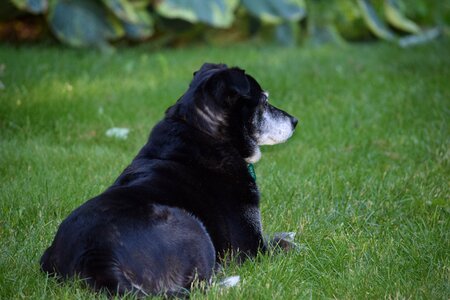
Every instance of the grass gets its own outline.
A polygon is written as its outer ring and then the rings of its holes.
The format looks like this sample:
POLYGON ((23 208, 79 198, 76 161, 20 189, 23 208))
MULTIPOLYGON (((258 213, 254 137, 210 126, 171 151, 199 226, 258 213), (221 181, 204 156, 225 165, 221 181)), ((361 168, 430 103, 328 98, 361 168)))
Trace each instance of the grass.
POLYGON ((407 298, 450 299, 450 191, 449 186, 450 130, 450 44, 446 40, 415 48, 401 49, 385 44, 359 45, 340 48, 302 48, 290 49, 242 44, 221 49, 201 47, 151 52, 145 48, 121 49, 112 55, 104 56, 96 52, 63 49, 51 46, 0 46, 0 63, 5 65, 0 98, 0 299, 28 298, 39 299, 78 299, 107 298, 103 295, 95 295, 75 282, 59 284, 39 272, 38 259, 51 241, 59 224, 73 209, 111 184, 145 142, 150 129, 163 116, 164 110, 184 92, 194 71, 205 61, 222 62, 243 67, 271 92, 271 102, 300 118, 300 128, 286 144, 263 148, 263 159, 255 166, 262 197, 261 206, 264 229, 268 232, 295 231, 301 251, 286 255, 264 256, 240 266, 232 265, 225 267, 224 275, 241 275, 240 287, 223 291, 214 286, 205 293, 195 290, 191 297, 195 299, 251 299, 354 298, 358 299, 407 298), (132 129, 127 141, 105 137, 105 130, 114 126, 132 129))

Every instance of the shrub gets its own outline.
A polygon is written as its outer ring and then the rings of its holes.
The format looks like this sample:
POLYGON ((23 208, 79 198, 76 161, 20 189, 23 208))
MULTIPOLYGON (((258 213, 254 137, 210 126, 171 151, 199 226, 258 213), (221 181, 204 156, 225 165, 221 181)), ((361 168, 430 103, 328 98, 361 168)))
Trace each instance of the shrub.
MULTIPOLYGON (((112 42, 123 40, 138 42, 150 40, 156 43, 172 43, 178 40, 189 41, 196 38, 210 39, 209 28, 216 28, 214 36, 234 33, 235 38, 247 38, 257 35, 271 38, 285 45, 294 45, 305 39, 313 43, 338 42, 345 40, 362 40, 376 38, 397 42, 404 34, 412 34, 421 37, 426 36, 423 31, 427 26, 448 24, 450 17, 450 3, 446 1, 413 0, 406 5, 406 0, 210 0, 5 0, 0 5, 0 38, 7 36, 8 26, 24 18, 32 16, 43 20, 44 25, 60 41, 71 46, 106 47, 112 42)), ((20 26, 13 26, 14 30, 21 31, 20 26)), ((430 36, 437 35, 437 31, 430 36)), ((35 21, 32 25, 37 26, 35 21)))

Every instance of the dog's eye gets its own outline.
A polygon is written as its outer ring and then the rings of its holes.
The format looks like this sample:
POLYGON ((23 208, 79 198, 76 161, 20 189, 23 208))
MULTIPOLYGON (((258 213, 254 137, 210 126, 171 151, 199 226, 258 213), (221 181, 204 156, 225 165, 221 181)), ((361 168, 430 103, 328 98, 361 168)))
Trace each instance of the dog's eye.
POLYGON ((261 98, 260 103, 263 105, 267 105, 268 103, 268 99, 267 95, 263 94, 263 96, 261 98))
POLYGON ((262 92, 261 101, 263 105, 264 103, 264 105, 268 103, 269 93, 267 92, 262 92))

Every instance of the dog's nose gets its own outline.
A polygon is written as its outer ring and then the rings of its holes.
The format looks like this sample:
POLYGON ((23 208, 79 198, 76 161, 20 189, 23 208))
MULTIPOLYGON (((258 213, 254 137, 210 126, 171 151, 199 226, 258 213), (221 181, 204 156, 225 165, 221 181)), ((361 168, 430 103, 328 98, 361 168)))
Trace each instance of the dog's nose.
POLYGON ((297 119, 293 117, 292 116, 291 120, 293 128, 295 128, 298 123, 298 119, 297 119))

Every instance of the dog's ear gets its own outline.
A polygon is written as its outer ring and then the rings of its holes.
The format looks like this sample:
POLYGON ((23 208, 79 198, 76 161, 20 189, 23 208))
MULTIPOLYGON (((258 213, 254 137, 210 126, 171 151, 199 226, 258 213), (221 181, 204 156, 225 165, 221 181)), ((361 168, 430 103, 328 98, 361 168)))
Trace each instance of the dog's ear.
POLYGON ((208 63, 204 63, 199 70, 198 70, 194 72, 193 73, 194 78, 197 74, 198 73, 206 72, 215 69, 226 69, 227 67, 227 65, 225 64, 220 64, 208 63))
POLYGON ((250 84, 245 73, 245 71, 238 68, 232 68, 225 71, 224 70, 225 76, 225 80, 227 85, 231 92, 240 97, 248 97, 250 93, 250 84))
POLYGON ((250 83, 248 80, 244 70, 237 68, 230 68, 218 72, 209 78, 204 87, 206 92, 212 94, 217 98, 222 99, 227 98, 231 99, 244 98, 249 97, 250 93, 250 83))

